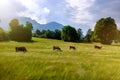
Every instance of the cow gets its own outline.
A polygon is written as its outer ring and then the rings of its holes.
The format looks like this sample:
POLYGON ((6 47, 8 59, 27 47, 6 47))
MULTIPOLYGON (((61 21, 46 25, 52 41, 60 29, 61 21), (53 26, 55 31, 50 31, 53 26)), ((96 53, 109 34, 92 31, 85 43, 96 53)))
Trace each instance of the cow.
POLYGON ((53 50, 55 50, 62 51, 60 47, 58 46, 53 46, 53 50))
POLYGON ((15 47, 16 52, 20 51, 25 53, 26 51, 27 53, 27 49, 23 46, 19 47, 15 47))
POLYGON ((103 48, 101 47, 103 46, 94 45, 94 48, 99 49, 103 48))
POLYGON ((69 46, 70 51, 71 49, 76 50, 75 46, 69 46))

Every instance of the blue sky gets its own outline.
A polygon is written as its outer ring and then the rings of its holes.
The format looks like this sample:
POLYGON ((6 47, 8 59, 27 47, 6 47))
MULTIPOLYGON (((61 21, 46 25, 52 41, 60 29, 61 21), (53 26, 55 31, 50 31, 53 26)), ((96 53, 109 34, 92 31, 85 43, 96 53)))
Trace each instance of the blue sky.
POLYGON ((120 0, 0 0, 0 18, 2 22, 0 22, 5 24, 5 20, 17 17, 29 17, 34 20, 41 24, 44 24, 48 22, 55 21, 60 23, 64 25, 70 25, 76 28, 81 28, 83 31, 84 32, 88 30, 88 28, 92 28, 93 29, 96 22, 98 20, 101 18, 106 17, 110 17, 114 18, 119 28, 120 26, 120 0))

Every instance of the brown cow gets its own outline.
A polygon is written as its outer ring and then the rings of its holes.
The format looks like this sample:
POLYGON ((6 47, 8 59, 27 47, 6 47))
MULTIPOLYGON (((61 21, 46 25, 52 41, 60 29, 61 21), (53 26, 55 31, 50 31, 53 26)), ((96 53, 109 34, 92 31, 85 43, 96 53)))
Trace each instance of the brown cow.
POLYGON ((76 50, 75 46, 69 46, 70 51, 71 49, 76 50))
POLYGON ((103 46, 94 45, 94 48, 99 49, 103 48, 101 47, 103 46))
POLYGON ((58 46, 53 46, 53 50, 55 50, 62 51, 60 47, 58 46))
POLYGON ((25 52, 27 52, 27 49, 25 47, 21 46, 22 47, 15 47, 16 52, 20 51, 25 52))

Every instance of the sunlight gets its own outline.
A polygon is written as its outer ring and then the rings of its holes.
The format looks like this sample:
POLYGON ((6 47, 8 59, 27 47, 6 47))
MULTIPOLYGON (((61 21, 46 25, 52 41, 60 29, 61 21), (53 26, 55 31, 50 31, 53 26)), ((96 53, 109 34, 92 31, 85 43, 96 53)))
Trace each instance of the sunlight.
POLYGON ((14 9, 15 8, 17 8, 13 6, 15 6, 14 3, 9 0, 0 0, 0 19, 11 17, 13 13, 14 9))
POLYGON ((0 13, 1 11, 0 15, 6 15, 3 13, 5 13, 11 8, 10 5, 10 1, 6 0, 0 0, 0 13))
POLYGON ((7 6, 9 2, 7 1, 9 0, 0 0, 0 7, 3 7, 7 6))

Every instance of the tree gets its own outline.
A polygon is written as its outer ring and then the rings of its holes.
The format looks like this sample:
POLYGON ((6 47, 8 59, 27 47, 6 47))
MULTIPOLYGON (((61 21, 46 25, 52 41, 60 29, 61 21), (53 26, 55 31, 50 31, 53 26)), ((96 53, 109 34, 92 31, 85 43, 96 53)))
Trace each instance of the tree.
POLYGON ((2 28, 0 28, 0 41, 8 41, 9 39, 9 37, 8 36, 2 28))
POLYGON ((61 40, 61 31, 57 29, 55 31, 55 39, 61 40))
POLYGON ((26 36, 25 41, 31 41, 32 37, 32 30, 33 28, 32 23, 31 23, 27 21, 26 24, 25 28, 25 32, 24 32, 26 36))
POLYGON ((93 33, 92 29, 88 29, 87 33, 84 39, 85 42, 91 42, 91 38, 93 33))
POLYGON ((115 42, 120 42, 120 30, 118 28, 117 33, 117 34, 115 42))
POLYGON ((14 20, 11 20, 9 24, 10 28, 10 33, 9 31, 10 38, 11 40, 15 40, 16 41, 20 39, 18 38, 22 36, 19 35, 19 30, 20 32, 18 25, 19 27, 19 21, 16 19, 12 19, 14 20))
POLYGON ((9 24, 9 25, 12 31, 13 30, 17 30, 19 23, 18 19, 12 19, 9 24))
POLYGON ((41 34, 41 33, 39 29, 38 28, 35 32, 35 33, 38 38, 41 34))
POLYGON ((99 40, 102 44, 111 44, 112 43, 112 39, 113 41, 116 37, 117 33, 117 27, 113 18, 109 17, 107 18, 102 18, 99 20, 97 22, 94 29, 93 37, 92 37, 95 41, 95 39, 99 40))
POLYGON ((83 40, 83 34, 82 29, 79 28, 77 31, 78 37, 80 42, 81 41, 83 40))
POLYGON ((62 28, 62 32, 61 36, 62 40, 67 41, 74 42, 78 42, 79 40, 79 38, 76 30, 74 30, 76 29, 72 27, 68 25, 69 26, 65 26, 62 28))
POLYGON ((47 30, 45 34, 46 34, 46 38, 54 39, 55 34, 54 31, 47 30))
POLYGON ((49 38, 52 39, 56 39, 61 40, 61 31, 57 29, 55 31, 47 30, 43 30, 40 32, 41 31, 37 29, 34 34, 34 37, 49 38))
POLYGON ((18 41, 31 41, 32 37, 32 29, 33 27, 31 23, 30 22, 26 22, 26 26, 22 25, 24 24, 19 24, 19 21, 16 19, 12 19, 14 20, 11 20, 9 24, 10 28, 9 35, 11 40, 18 41))
MULTIPOLYGON (((9 39, 8 35, 0 26, 0 41, 8 41, 9 39)), ((0 18, 0 24, 2 22, 0 18)))

